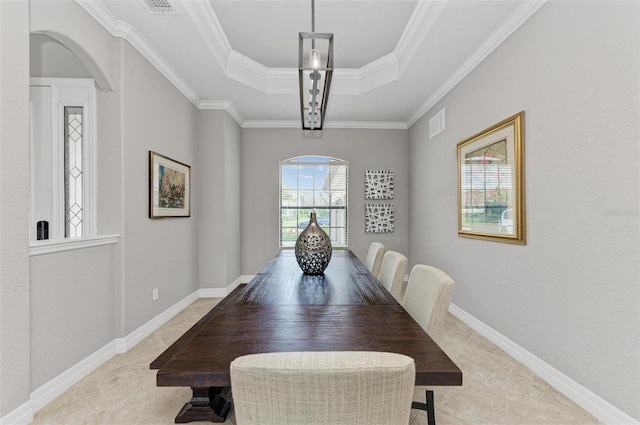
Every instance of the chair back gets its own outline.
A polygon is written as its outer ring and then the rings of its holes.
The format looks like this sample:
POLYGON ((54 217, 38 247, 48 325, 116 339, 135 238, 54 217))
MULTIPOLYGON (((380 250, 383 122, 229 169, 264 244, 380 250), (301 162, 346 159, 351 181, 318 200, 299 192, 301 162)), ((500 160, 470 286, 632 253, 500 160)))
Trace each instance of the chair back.
POLYGON ((407 267, 408 261, 404 255, 398 252, 392 251, 387 251, 384 255, 378 279, 389 292, 399 301, 401 301, 400 295, 402 290, 402 286, 407 267))
POLYGON ((426 265, 415 265, 411 272, 403 302, 403 306, 409 313, 431 337, 434 341, 438 342, 443 333, 448 311, 450 299, 454 286, 454 281, 443 271, 434 267, 426 265))
POLYGON ((415 364, 412 358, 400 354, 380 352, 288 352, 284 353, 267 353, 242 356, 233 361, 230 366, 232 391, 237 425, 259 424, 264 425, 314 425, 318 424, 347 425, 408 425, 415 380, 415 364))
POLYGON ((365 262, 365 265, 369 270, 376 278, 379 276, 380 270, 381 265, 385 251, 385 248, 383 244, 378 242, 374 242, 370 245, 365 262))

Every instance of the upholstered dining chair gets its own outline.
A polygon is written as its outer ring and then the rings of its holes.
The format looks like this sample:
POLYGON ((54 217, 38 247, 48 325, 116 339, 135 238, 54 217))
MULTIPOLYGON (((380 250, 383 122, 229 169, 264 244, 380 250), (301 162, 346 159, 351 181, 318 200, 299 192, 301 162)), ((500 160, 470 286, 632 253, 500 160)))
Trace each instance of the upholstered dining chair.
POLYGON ((237 425, 259 424, 264 425, 314 425, 318 424, 347 425, 408 425, 415 378, 415 364, 412 358, 400 354, 380 352, 288 352, 255 354, 237 357, 230 366, 232 392, 237 425))
POLYGON ((400 302, 402 301, 400 297, 402 291, 402 287, 407 267, 408 261, 404 255, 395 251, 387 251, 384 255, 382 262, 378 279, 387 290, 400 302))
MULTIPOLYGON (((432 266, 424 265, 415 265, 411 271, 403 301, 403 307, 429 335, 437 343, 442 338, 447 317, 451 294, 455 283, 445 272, 432 266)), ((423 410, 427 412, 428 425, 435 425, 434 402, 434 393, 427 387, 418 387, 426 391, 426 403, 413 402, 412 408, 423 410)))
POLYGON ((369 270, 376 278, 379 276, 380 270, 381 265, 385 251, 385 246, 381 243, 377 242, 373 242, 370 246, 365 261, 365 265, 369 270))

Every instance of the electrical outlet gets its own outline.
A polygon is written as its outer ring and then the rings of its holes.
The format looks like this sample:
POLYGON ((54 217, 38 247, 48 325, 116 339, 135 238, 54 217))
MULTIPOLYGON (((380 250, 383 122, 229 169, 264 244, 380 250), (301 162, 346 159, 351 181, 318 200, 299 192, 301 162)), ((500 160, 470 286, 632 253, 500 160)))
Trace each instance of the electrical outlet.
POLYGON ((153 301, 157 301, 159 297, 159 292, 158 288, 154 288, 152 294, 152 299, 153 301))

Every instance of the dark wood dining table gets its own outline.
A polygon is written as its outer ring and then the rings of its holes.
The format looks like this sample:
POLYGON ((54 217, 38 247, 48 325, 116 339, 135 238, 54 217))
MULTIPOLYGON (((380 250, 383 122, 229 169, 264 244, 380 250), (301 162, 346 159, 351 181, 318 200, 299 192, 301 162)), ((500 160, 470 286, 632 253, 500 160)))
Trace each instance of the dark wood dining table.
POLYGON ((298 267, 293 250, 283 250, 272 260, 247 285, 241 285, 219 303, 172 345, 150 364, 150 369, 157 369, 157 386, 190 386, 194 394, 175 418, 176 423, 195 421, 223 422, 231 407, 230 395, 230 362, 241 355, 269 352, 313 351, 384 351, 404 354, 414 359, 416 370, 416 385, 443 386, 462 386, 462 372, 454 363, 368 270, 362 262, 349 250, 334 250, 329 265, 322 276, 305 276, 298 267))

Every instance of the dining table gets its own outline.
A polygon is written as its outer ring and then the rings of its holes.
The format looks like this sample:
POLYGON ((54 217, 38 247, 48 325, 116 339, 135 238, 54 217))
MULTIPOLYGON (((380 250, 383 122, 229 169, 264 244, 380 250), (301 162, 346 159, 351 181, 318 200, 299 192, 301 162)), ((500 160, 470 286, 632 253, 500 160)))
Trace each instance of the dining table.
POLYGON ((462 372, 456 365, 350 250, 334 249, 328 266, 322 275, 305 275, 299 267, 293 250, 281 250, 247 285, 240 285, 208 312, 192 327, 150 364, 150 368, 157 370, 157 387, 188 387, 192 388, 192 396, 175 418, 176 424, 197 421, 224 422, 232 406, 230 364, 234 359, 242 355, 272 352, 337 351, 378 351, 404 354, 415 360, 416 386, 462 386, 462 372))

